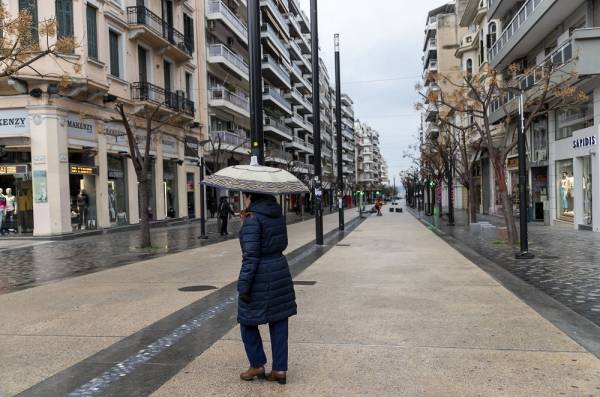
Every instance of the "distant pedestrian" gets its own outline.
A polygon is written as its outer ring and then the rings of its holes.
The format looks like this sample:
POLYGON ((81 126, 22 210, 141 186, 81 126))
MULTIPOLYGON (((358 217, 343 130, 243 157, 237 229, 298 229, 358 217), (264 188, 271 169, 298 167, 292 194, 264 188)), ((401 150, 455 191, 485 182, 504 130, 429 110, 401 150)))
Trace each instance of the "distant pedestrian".
POLYGON ((377 212, 377 216, 382 216, 382 214, 381 210, 383 206, 383 203, 381 199, 377 199, 375 204, 375 208, 377 212))
POLYGON ((227 197, 222 197, 220 203, 218 207, 218 214, 221 224, 220 232, 221 236, 225 236, 229 234, 228 231, 228 221, 233 213, 227 197))
POLYGON ((243 260, 237 286, 239 295, 238 310, 238 320, 241 330, 241 336, 250 365, 248 370, 240 374, 240 379, 248 381, 258 378, 285 384, 288 367, 288 318, 297 313, 294 288, 287 260, 283 253, 288 244, 286 226, 281 207, 272 195, 253 194, 244 194, 244 202, 246 210, 242 212, 242 227, 240 233, 240 240, 243 260), (272 353, 272 371, 267 374, 264 367, 267 361, 258 325, 269 324, 272 353))

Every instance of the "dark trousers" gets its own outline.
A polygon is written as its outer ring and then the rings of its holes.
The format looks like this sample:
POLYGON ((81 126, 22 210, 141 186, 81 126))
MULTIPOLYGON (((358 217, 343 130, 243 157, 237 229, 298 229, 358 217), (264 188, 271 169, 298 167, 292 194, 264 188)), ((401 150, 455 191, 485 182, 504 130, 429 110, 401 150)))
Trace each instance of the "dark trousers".
POLYGON ((220 218, 221 222, 221 227, 220 234, 222 235, 226 235, 228 232, 228 217, 222 217, 220 218))
MULTIPOLYGON (((273 371, 288 371, 288 318, 278 322, 269 324, 272 352, 272 358, 273 362, 272 367, 273 371)), ((245 350, 252 368, 259 368, 265 365, 267 361, 264 351, 261 337, 258 326, 251 326, 241 325, 241 335, 245 350)))

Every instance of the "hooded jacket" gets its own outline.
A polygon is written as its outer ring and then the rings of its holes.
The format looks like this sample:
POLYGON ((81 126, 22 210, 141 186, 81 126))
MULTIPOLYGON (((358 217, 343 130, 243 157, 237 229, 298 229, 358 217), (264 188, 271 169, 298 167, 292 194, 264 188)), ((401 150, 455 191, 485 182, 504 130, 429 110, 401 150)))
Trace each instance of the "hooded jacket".
POLYGON ((240 242, 242 253, 242 264, 238 281, 237 288, 240 296, 245 298, 238 300, 238 323, 246 325, 256 325, 276 322, 296 314, 297 310, 292 279, 287 260, 283 253, 288 244, 286 226, 281 207, 272 196, 268 197, 254 203, 247 209, 240 233, 240 242))

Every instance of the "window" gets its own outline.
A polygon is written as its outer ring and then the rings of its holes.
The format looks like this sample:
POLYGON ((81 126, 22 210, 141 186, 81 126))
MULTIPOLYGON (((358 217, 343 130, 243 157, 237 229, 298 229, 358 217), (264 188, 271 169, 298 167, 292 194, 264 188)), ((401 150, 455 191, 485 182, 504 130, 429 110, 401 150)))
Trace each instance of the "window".
POLYGON ((193 92, 193 81, 192 74, 188 72, 185 72, 185 90, 187 99, 188 99, 192 100, 193 92))
POLYGON ((74 37, 73 28, 73 4, 72 0, 56 0, 56 11, 57 31, 57 35, 59 38, 68 37, 74 37))
POLYGON ((193 19, 189 16, 187 14, 183 14, 184 30, 184 42, 185 46, 190 52, 194 52, 194 34, 193 19))
POLYGON ((572 136, 574 131, 577 131, 594 125, 594 115, 593 104, 590 100, 590 102, 576 106, 558 110, 556 114, 556 140, 567 138, 572 136))
POLYGON ((170 62, 166 61, 163 62, 164 80, 164 87, 165 91, 171 91, 172 85, 172 66, 170 62))
POLYGON ((488 37, 487 48, 491 48, 494 43, 496 42, 497 38, 497 26, 496 22, 491 22, 488 26, 488 37))
POLYGON ((109 49, 110 71, 110 75, 117 77, 121 77, 121 69, 120 64, 121 60, 120 58, 121 50, 121 46, 120 42, 121 36, 119 33, 109 29, 109 49))
POLYGON ((24 11, 28 11, 31 16, 32 21, 31 30, 31 44, 39 42, 38 29, 38 21, 37 4, 37 0, 19 0, 19 12, 24 11))
POLYGON ((97 10, 96 8, 88 4, 86 10, 87 37, 88 51, 88 57, 97 60, 98 58, 97 28, 97 22, 96 18, 97 10))
POLYGON ((469 76, 472 75, 473 71, 473 60, 471 59, 467 59, 466 64, 466 71, 469 76))

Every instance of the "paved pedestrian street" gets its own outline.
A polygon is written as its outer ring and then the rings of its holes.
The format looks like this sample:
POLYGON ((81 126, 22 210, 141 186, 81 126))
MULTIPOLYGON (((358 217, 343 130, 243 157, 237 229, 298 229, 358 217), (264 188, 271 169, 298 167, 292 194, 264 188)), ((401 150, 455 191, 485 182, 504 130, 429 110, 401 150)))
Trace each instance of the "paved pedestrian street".
MULTIPOLYGON (((465 257, 410 214, 386 213, 381 217, 358 219, 347 211, 348 226, 343 234, 337 231, 337 214, 325 216, 325 246, 314 246, 314 223, 310 220, 289 226, 288 258, 296 286, 298 314, 290 319, 288 385, 259 381, 243 382, 238 374, 248 366, 236 320, 236 281, 240 264, 239 242, 229 240, 6 294, 0 296, 0 328, 0 395, 30 396, 282 396, 465 396, 600 396, 600 360, 559 324, 561 320, 575 314, 560 304, 551 317, 536 305, 548 295, 532 286, 527 299, 514 295, 515 285, 465 257), (179 288, 204 285, 215 289, 181 292, 179 288)), ((600 340, 600 327, 586 328, 587 335, 600 340)), ((261 327, 267 355, 270 361, 268 330, 261 327)))

